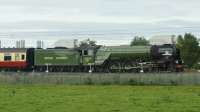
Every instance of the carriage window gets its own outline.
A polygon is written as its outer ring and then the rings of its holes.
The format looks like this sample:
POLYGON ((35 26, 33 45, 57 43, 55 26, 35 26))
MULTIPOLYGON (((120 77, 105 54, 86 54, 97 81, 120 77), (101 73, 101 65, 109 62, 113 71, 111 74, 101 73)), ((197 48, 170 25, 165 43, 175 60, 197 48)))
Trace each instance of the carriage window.
POLYGON ((11 61, 11 56, 4 56, 4 61, 11 61))
POLYGON ((21 57, 22 61, 23 60, 25 59, 25 55, 23 54, 21 57))

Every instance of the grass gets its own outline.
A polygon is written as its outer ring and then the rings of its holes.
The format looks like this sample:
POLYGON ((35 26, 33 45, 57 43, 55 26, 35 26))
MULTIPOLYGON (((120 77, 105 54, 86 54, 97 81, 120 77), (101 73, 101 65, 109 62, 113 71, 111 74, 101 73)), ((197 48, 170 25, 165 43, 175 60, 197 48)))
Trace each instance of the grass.
POLYGON ((75 86, 65 85, 0 85, 0 112, 199 112, 200 108, 200 87, 196 86, 121 86, 117 85, 103 86, 98 85, 94 86, 80 85, 75 86))

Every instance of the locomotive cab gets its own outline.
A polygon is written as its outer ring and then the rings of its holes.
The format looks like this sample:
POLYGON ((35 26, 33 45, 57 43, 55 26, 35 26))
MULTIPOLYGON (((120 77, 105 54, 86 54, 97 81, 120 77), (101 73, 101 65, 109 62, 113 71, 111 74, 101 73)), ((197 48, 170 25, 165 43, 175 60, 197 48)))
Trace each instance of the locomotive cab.
POLYGON ((82 65, 90 65, 94 64, 95 51, 95 47, 90 46, 86 46, 84 47, 80 47, 79 50, 81 58, 80 61, 82 65))

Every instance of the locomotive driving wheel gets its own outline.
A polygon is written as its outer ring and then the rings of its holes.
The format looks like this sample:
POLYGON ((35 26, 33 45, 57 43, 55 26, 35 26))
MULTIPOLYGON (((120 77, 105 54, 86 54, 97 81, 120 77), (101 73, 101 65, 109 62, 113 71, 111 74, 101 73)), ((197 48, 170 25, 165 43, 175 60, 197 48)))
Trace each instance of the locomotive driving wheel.
POLYGON ((129 73, 134 71, 132 70, 135 65, 133 65, 135 64, 130 61, 127 62, 124 62, 123 64, 123 68, 124 72, 129 72, 129 73))
POLYGON ((109 68, 110 72, 121 72, 122 71, 122 67, 120 62, 111 62, 109 68))

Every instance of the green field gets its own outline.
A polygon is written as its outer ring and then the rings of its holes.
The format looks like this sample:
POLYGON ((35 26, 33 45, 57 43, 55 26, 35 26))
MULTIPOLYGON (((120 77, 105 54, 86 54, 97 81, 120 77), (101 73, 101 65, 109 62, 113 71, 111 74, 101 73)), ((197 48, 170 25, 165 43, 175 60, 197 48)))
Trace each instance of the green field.
POLYGON ((79 86, 61 85, 0 85, 0 112, 199 112, 200 108, 200 87, 196 86, 113 86, 85 86, 77 85, 79 86))

